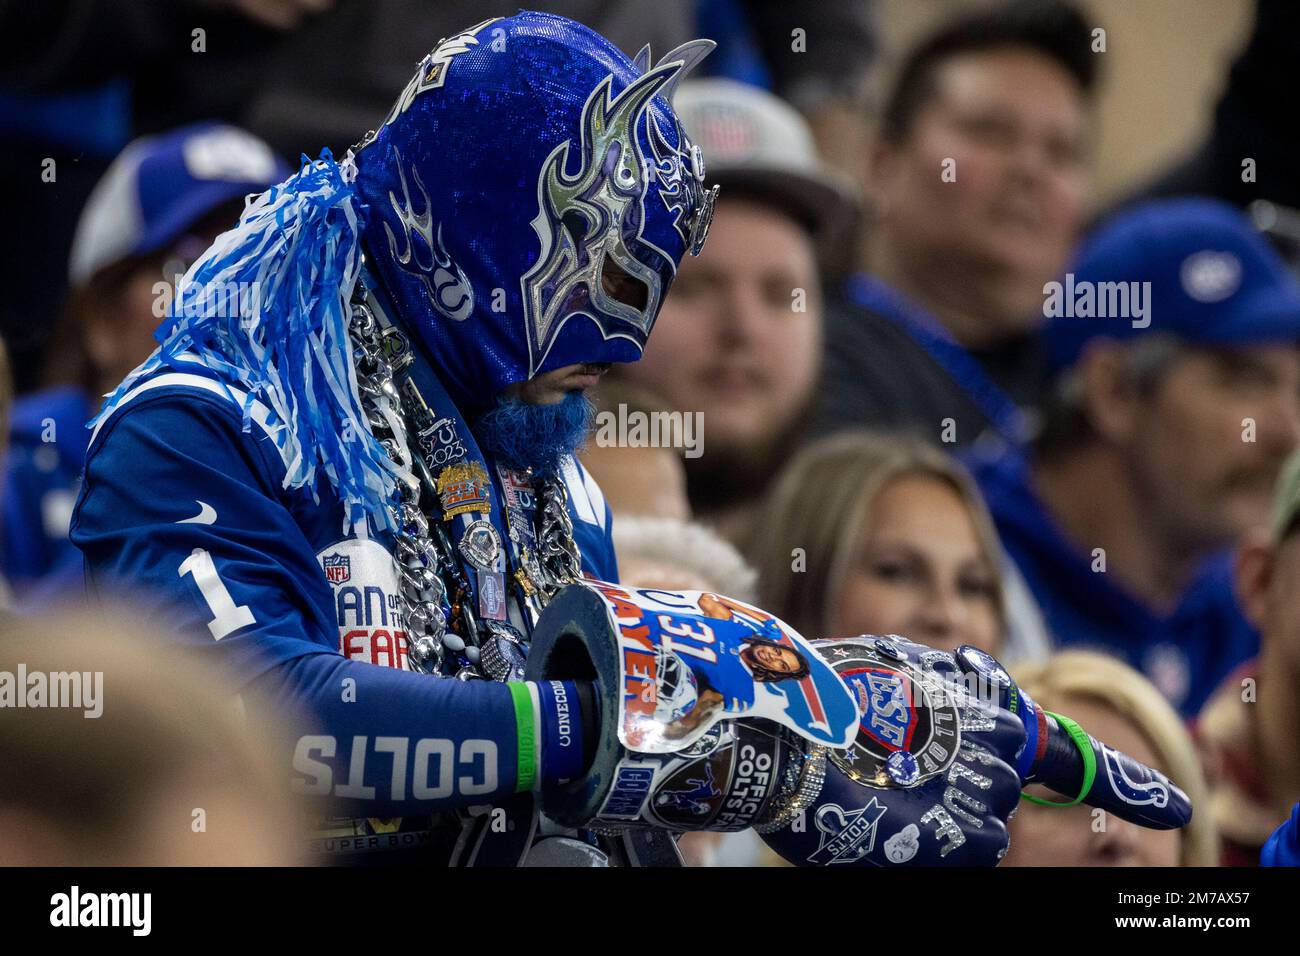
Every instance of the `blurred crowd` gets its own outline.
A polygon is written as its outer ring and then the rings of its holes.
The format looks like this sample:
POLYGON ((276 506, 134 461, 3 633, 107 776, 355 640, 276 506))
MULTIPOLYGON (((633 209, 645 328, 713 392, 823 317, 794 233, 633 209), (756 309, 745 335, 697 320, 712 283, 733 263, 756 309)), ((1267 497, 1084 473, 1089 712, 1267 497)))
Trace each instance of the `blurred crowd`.
MULTIPOLYGON (((882 25, 897 5, 863 0, 794 5, 758 0, 561 0, 530 5, 582 20, 630 52, 708 35, 720 45, 675 101, 722 194, 704 253, 683 263, 640 363, 616 368, 599 387, 601 415, 699 420, 695 446, 593 438, 583 457, 613 507, 622 580, 629 585, 724 592, 773 611, 809 638, 895 633, 944 650, 971 643, 1001 658, 1034 699, 1178 781, 1198 808, 1190 829, 1145 831, 1087 810, 1026 805, 1013 821, 1009 865, 1252 865, 1300 798, 1300 395, 1300 187, 1290 141, 1300 135, 1277 104, 1300 46, 1300 8, 1288 0, 1241 1, 1254 15, 1198 144, 1102 201, 1093 169, 1110 44, 1160 45, 1160 35, 1105 36, 1105 2, 932 2, 943 13, 905 48, 889 48, 882 25)), ((79 601, 82 559, 66 538, 91 419, 103 395, 151 352, 170 288, 254 194, 283 179, 302 153, 343 152, 382 119, 413 64, 443 36, 517 3, 397 0, 50 0, 41 4, 0 3, 0 160, 16 222, 1 246, 0 434, 7 435, 0 516, 0 597, 9 609, 0 667, 102 647, 111 638, 85 617, 60 617, 38 630, 26 616, 79 601)), ((147 736, 175 759, 139 771, 180 807, 208 748, 262 781, 259 756, 177 675, 147 736), (195 741, 176 728, 197 720, 211 739, 195 741)), ((60 833, 12 775, 0 775, 0 821, 0 862, 57 861, 79 833, 60 833)), ((35 727, 0 709, 0 763, 41 759, 17 740, 52 735, 73 754, 76 728, 35 727)), ((694 864, 771 862, 744 836, 684 839, 694 864)), ((255 863, 289 859, 292 851, 251 830, 232 836, 255 863)), ((110 827, 109 789, 78 794, 87 827, 110 827)), ((143 689, 112 745, 125 749, 148 722, 143 689)), ((281 814, 258 784, 236 816, 281 814)))

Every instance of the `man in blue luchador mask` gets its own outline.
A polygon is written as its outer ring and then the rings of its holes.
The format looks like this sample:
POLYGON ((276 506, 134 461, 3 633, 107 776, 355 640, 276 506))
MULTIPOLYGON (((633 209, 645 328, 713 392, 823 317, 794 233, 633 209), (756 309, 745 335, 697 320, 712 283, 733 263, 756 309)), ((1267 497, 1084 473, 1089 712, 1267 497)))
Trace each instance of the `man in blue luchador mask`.
MULTIPOLYGON (((628 747, 622 720, 646 702, 619 698, 623 676, 657 693, 653 674, 620 674, 613 615, 583 611, 544 659, 533 653, 551 607, 624 593, 579 582, 617 580, 608 506, 573 456, 590 424, 586 393, 610 364, 638 360, 681 259, 704 244, 714 205, 701 154, 684 133, 671 106, 675 87, 713 45, 694 40, 654 60, 648 49, 630 59, 592 31, 562 17, 524 12, 481 23, 441 42, 423 61, 381 125, 338 163, 327 154, 255 199, 185 275, 154 354, 119 386, 95 420, 71 536, 84 555, 92 591, 129 594, 139 612, 170 623, 179 643, 283 707, 293 787, 322 804, 313 848, 339 861, 384 862, 416 856, 442 863, 675 863, 672 829, 786 826, 825 794, 837 803, 818 820, 881 821, 872 790, 828 766, 824 749, 796 742, 798 719, 817 727, 805 737, 847 745, 856 722, 851 694, 808 644, 771 623, 774 655, 796 648, 811 668, 798 676, 799 717, 698 722, 697 733, 650 756, 628 747), (721 780, 709 813, 675 822, 652 797, 680 779, 721 780), (733 748, 764 783, 730 772, 733 748), (574 811, 556 809, 555 795, 572 792, 574 811)), ((994 707, 996 719, 971 715, 962 747, 943 756, 974 789, 952 813, 933 803, 944 778, 890 800, 895 816, 870 826, 902 827, 930 812, 916 861, 994 863, 1006 849, 1005 822, 1029 768, 1024 714, 994 707)), ((846 856, 817 845, 832 823, 780 850, 801 862, 873 860, 861 821, 846 856)), ((668 641, 717 642, 696 598, 674 595, 683 614, 668 641)), ((929 663, 902 651, 894 666, 934 669, 929 663)), ((740 689, 728 691, 739 702, 767 699, 740 689)))

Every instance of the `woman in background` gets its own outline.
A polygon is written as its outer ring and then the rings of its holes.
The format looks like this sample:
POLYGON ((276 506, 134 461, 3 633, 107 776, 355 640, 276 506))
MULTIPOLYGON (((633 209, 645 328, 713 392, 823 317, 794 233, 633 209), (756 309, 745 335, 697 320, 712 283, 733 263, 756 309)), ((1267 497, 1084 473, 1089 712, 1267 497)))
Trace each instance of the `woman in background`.
POLYGON ((953 458, 917 440, 862 433, 841 433, 805 447, 779 477, 760 519, 751 556, 759 574, 759 603, 811 639, 893 633, 946 651, 970 643, 996 656, 1017 654, 1006 642, 1007 600, 1002 575, 1003 557, 986 508, 965 471, 953 458))

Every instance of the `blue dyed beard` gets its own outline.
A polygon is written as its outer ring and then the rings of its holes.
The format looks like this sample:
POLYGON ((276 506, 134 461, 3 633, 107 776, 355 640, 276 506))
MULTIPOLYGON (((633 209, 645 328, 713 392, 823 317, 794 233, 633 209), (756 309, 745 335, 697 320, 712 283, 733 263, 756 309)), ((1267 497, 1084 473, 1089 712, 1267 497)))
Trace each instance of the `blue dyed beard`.
POLYGON ((565 457, 577 452, 591 429, 595 408, 582 391, 568 392, 562 401, 548 405, 529 404, 516 399, 500 399, 495 407, 474 420, 471 430, 481 449, 490 461, 520 472, 530 467, 545 475, 558 472, 565 457))

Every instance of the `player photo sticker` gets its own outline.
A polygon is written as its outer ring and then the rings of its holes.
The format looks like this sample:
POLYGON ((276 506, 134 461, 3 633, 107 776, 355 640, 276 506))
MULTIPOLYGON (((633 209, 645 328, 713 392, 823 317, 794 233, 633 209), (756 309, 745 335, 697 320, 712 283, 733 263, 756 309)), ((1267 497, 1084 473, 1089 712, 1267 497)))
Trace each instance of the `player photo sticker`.
POLYGON ((843 749, 853 740, 858 721, 857 705, 846 687, 810 643, 772 615, 741 602, 708 592, 631 589, 595 582, 591 585, 604 599, 620 641, 623 691, 620 702, 619 740, 631 750, 646 753, 673 753, 695 744, 718 720, 757 716, 772 720, 817 743, 843 749))
POLYGON ((849 777, 861 785, 876 788, 909 788, 947 769, 955 758, 960 742, 960 715, 951 694, 938 693, 933 679, 900 655, 889 655, 887 642, 845 641, 827 642, 818 646, 855 696, 861 716, 855 741, 847 751, 832 751, 829 758, 849 777))

